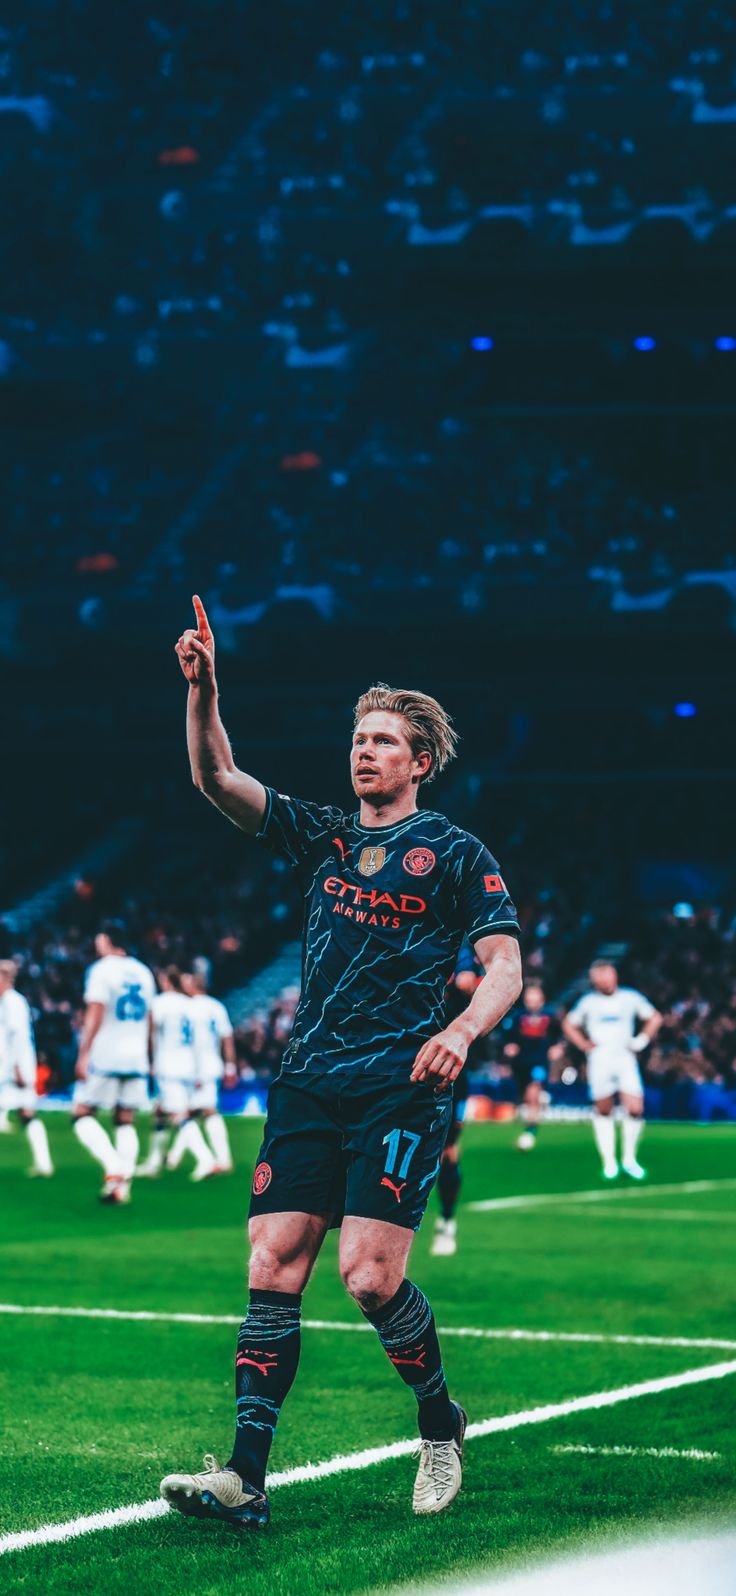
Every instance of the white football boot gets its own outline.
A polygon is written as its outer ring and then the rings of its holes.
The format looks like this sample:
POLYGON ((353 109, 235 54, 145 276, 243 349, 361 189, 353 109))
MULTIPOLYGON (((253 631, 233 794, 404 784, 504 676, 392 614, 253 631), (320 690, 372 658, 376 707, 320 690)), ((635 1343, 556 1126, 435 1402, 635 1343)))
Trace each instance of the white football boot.
POLYGON ((170 1474, 160 1482, 160 1495, 174 1508, 185 1515, 203 1518, 215 1518, 231 1524, 238 1529, 266 1528, 269 1520, 269 1504, 264 1492, 248 1485, 232 1468, 221 1468, 214 1456, 207 1453, 204 1457, 205 1472, 195 1474, 170 1474))
POLYGON ((441 1512, 451 1505, 460 1490, 462 1481, 462 1459, 463 1439, 467 1422, 467 1415, 458 1403, 452 1402, 457 1418, 457 1437, 449 1442, 424 1440, 420 1442, 420 1460, 413 1493, 413 1510, 415 1514, 435 1514, 441 1512))
POLYGON ((430 1251, 430 1256, 450 1256, 455 1254, 457 1250, 456 1227, 456 1221, 452 1219, 446 1220, 442 1218, 437 1218, 434 1235, 430 1251))

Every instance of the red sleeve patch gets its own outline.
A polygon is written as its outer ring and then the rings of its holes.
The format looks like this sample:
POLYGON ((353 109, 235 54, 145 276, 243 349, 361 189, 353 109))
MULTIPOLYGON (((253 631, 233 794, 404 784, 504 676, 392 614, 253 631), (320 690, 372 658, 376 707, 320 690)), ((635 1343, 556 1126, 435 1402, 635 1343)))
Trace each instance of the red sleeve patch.
POLYGON ((484 892, 489 895, 505 894, 507 889, 500 875, 496 874, 486 874, 483 878, 483 884, 484 892))

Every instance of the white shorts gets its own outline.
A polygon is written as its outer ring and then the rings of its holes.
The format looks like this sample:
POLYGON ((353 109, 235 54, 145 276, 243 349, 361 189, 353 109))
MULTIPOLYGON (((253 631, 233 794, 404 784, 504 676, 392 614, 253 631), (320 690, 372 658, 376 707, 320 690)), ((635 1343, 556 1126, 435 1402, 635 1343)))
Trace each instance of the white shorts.
POLYGON ((156 1087, 157 1098, 156 1105, 158 1112, 168 1115, 181 1115, 189 1112, 194 1091, 194 1083, 177 1079, 164 1079, 157 1080, 156 1087))
POLYGON ((643 1083, 635 1055, 627 1049, 616 1050, 600 1046, 594 1048, 587 1056, 587 1076, 590 1095, 594 1102, 621 1093, 633 1096, 643 1096, 643 1083))
POLYGON ((28 1112, 35 1112, 37 1105, 37 1097, 34 1087, 23 1086, 11 1081, 0 1082, 0 1111, 22 1110, 28 1112))
POLYGON ((139 1075, 120 1075, 90 1070, 87 1080, 76 1082, 73 1095, 73 1105, 95 1109, 113 1110, 117 1108, 136 1111, 148 1108, 148 1077, 139 1075))
POLYGON ((191 1097, 190 1108, 194 1110, 214 1111, 218 1108, 218 1081, 214 1079, 209 1079, 196 1086, 191 1097))

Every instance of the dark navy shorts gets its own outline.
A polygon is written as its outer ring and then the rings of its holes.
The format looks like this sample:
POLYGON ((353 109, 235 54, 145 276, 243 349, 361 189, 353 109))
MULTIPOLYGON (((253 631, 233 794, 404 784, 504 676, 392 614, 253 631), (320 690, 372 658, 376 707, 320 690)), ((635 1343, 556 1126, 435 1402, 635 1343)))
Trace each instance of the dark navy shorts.
POLYGON ((332 1215, 332 1225, 339 1225, 345 1216, 379 1219, 414 1231, 419 1227, 436 1177, 453 1112, 451 1090, 433 1085, 374 1076, 346 1068, 323 1075, 281 1074, 271 1087, 266 1125, 253 1179, 249 1217, 288 1211, 332 1215))

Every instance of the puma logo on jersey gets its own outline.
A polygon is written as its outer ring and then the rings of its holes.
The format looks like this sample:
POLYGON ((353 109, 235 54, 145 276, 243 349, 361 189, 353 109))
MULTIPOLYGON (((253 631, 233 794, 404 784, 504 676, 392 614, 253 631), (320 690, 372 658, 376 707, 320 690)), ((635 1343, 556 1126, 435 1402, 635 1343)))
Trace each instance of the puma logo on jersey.
POLYGON ((278 1357, 277 1353, 261 1352, 256 1349, 248 1349, 254 1351, 254 1356, 249 1356, 245 1353, 238 1353, 236 1357, 236 1368, 247 1364, 255 1367, 266 1377, 269 1371, 277 1367, 278 1357))
POLYGON ((343 864, 345 863, 346 859, 351 852, 350 848, 347 848, 340 837, 335 836, 332 840, 339 850, 343 864))
POLYGON ((388 1176, 384 1175, 381 1181, 381 1185, 387 1187, 393 1191, 396 1197, 398 1203, 401 1201, 401 1194, 407 1183, 404 1181, 398 1186, 391 1181, 388 1176))

